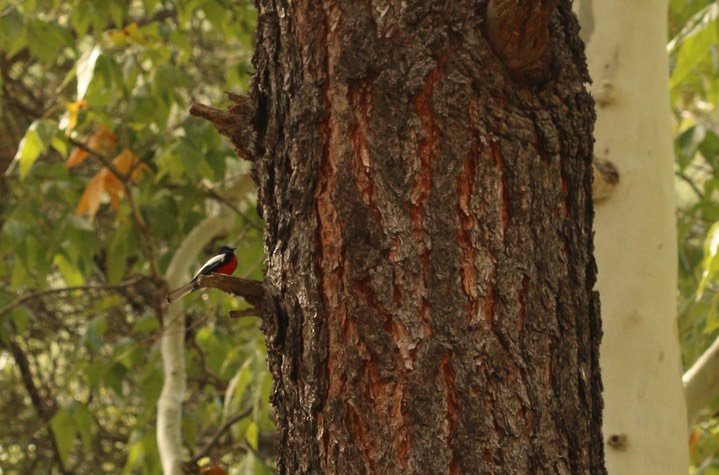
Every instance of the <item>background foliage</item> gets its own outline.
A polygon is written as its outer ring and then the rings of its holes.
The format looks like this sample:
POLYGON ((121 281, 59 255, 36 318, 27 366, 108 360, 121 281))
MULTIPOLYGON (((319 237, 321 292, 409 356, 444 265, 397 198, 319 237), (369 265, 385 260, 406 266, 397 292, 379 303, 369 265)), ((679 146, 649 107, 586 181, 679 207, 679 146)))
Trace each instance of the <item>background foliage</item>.
MULTIPOLYGON (((679 249, 679 329, 684 367, 688 369, 719 335, 719 182, 719 118, 716 113, 719 100, 719 50, 719 3, 708 0, 670 0, 668 49, 671 62, 670 93, 675 120, 676 186, 678 203, 677 222, 679 249)), ((719 419, 716 414, 707 417, 693 427, 689 438, 692 463, 690 473, 705 474, 719 474, 719 419)))
MULTIPOLYGON (((261 279, 263 262, 261 232, 249 170, 208 122, 187 115, 192 100, 224 108, 224 91, 245 92, 250 76, 253 31, 256 13, 250 1, 196 0, 170 1, 0 0, 0 386, 0 473, 160 473, 155 433, 156 405, 163 379, 158 340, 163 331, 164 271, 182 239, 207 216, 225 212, 232 224, 230 234, 218 238, 197 259, 198 265, 224 243, 235 243, 241 260, 236 275, 261 279)), ((233 473, 264 473, 270 470, 267 440, 273 431, 268 405, 270 381, 265 371, 264 346, 257 319, 229 320, 228 311, 239 303, 215 291, 208 300, 197 293, 187 297, 188 329, 185 335, 189 398, 184 402, 183 435, 189 465, 218 462, 233 473)))
MULTIPOLYGON (((155 434, 156 403, 163 380, 157 339, 163 334, 163 273, 182 239, 207 216, 226 211, 233 230, 206 248, 207 256, 223 243, 236 243, 241 264, 236 274, 261 279, 262 253, 261 228, 248 169, 207 122, 187 116, 191 101, 224 107, 223 91, 245 92, 251 72, 252 34, 256 13, 248 0, 111 0, 100 2, 85 0, 0 0, 0 367, 0 474, 51 473, 160 473, 155 434)), ((719 336, 719 92, 719 4, 709 0, 670 0, 668 48, 671 58, 671 99, 675 119, 679 249, 679 325, 685 369, 719 336)), ((187 363, 189 396, 184 405, 183 430, 188 467, 218 463, 232 473, 265 473, 271 471, 269 393, 271 383, 265 369, 263 340, 256 319, 229 320, 227 311, 241 304, 214 291, 209 299, 198 294, 188 297, 187 363)), ((708 417, 694 427, 690 439, 693 473, 719 473, 719 417, 708 417)))

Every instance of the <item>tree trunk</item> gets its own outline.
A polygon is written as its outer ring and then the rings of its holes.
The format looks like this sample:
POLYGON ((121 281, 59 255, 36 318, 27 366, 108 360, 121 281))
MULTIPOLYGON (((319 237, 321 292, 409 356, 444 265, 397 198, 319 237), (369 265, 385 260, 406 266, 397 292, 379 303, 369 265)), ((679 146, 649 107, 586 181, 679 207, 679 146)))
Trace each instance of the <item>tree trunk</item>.
POLYGON ((604 473, 598 347, 601 335, 592 246, 590 186, 593 104, 582 84, 588 80, 577 24, 567 1, 507 1, 402 2, 258 0, 256 74, 252 88, 259 202, 266 225, 267 293, 265 324, 277 425, 278 473, 604 473))
POLYGON ((677 260, 674 191, 674 164, 669 97, 669 69, 667 51, 667 1, 581 0, 577 6, 593 79, 592 91, 597 102, 596 155, 616 163, 621 179, 613 194, 597 207, 596 224, 597 260, 600 268, 598 286, 602 296, 605 335, 601 362, 606 389, 605 436, 609 444, 606 461, 610 473, 686 473, 689 465, 687 441, 686 408, 682 394, 679 344, 676 331, 677 260))

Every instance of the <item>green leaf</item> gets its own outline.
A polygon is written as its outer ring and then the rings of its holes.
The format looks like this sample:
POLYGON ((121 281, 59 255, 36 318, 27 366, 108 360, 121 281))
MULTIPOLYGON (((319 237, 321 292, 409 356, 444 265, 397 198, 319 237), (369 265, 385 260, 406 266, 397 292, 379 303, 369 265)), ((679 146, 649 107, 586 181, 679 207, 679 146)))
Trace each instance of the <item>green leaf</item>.
POLYGON ((123 20, 125 16, 125 8, 124 8, 127 4, 124 2, 110 2, 109 9, 110 10, 109 15, 112 19, 113 23, 116 28, 122 28, 123 24, 123 20))
POLYGON ((675 143, 675 147, 679 165, 682 170, 691 163, 699 146, 704 139, 707 130, 702 126, 698 125, 694 125, 681 132, 676 138, 675 143))
POLYGON ((100 47, 97 45, 90 50, 84 53, 77 62, 76 68, 77 80, 77 99, 78 101, 82 100, 85 96, 94 76, 96 63, 101 51, 100 47))
POLYGON ((258 446, 259 428, 255 422, 250 422, 245 432, 245 437, 250 446, 257 451, 258 446))
POLYGON ((676 88, 709 54, 719 41, 719 4, 712 3, 693 17, 675 39, 669 43, 668 48, 671 53, 676 55, 677 60, 670 78, 670 89, 676 88))
POLYGON ((53 260, 53 262, 59 269, 68 287, 69 286, 78 286, 84 284, 84 277, 74 262, 70 261, 65 254, 57 254, 53 260))
POLYGON ((719 269, 719 221, 716 221, 707 233, 704 249, 704 258, 702 266, 703 270, 702 278, 697 288, 695 295, 695 300, 698 301, 702 296, 709 282, 714 279, 719 269))
POLYGON ((74 440, 77 434, 77 429, 74 423, 72 414, 66 409, 60 409, 53 417, 50 422, 51 429, 53 433, 61 460, 63 465, 66 466, 68 458, 73 446, 74 440))
POLYGON ((707 161, 715 166, 717 165, 719 156, 719 135, 712 130, 707 130, 703 140, 699 145, 699 150, 702 155, 707 161))
POLYGON ((57 129, 57 125, 55 121, 43 119, 38 119, 31 124, 19 145, 14 160, 19 162, 21 180, 26 177, 30 169, 41 153, 45 152, 53 137, 57 129))
POLYGON ((58 131, 52 138, 50 144, 63 158, 67 158, 68 152, 68 145, 64 138, 62 134, 58 131))
POLYGON ((28 307, 24 305, 20 305, 14 309, 10 314, 10 317, 14 326, 14 331, 12 332, 16 335, 24 335, 27 330, 29 322, 32 317, 32 311, 28 307))
POLYGON ((115 232, 110 241, 108 248, 106 264, 107 264, 107 272, 108 280, 113 283, 119 282, 125 275, 127 267, 127 259, 129 252, 129 245, 127 237, 128 230, 127 225, 123 225, 115 232))
POLYGON ((273 472, 262 460, 255 456, 253 452, 248 452, 238 466, 236 471, 231 472, 234 474, 241 475, 271 475, 273 472))
POLYGON ((137 320, 134 323, 132 331, 138 333, 149 333, 154 331, 160 328, 160 326, 157 317, 153 314, 145 314, 137 320))
POLYGON ((19 51, 26 47, 26 31, 23 27, 23 17, 16 8, 6 8, 0 18, 0 50, 4 50, 8 58, 12 58, 19 51))
POLYGON ((26 21, 27 37, 27 45, 32 55, 47 65, 53 64, 58 58, 61 49, 72 44, 70 35, 56 23, 52 23, 33 18, 26 21))
POLYGON ((99 316, 89 321, 86 326, 82 337, 82 341, 85 346, 97 354, 104 344, 103 337, 108 328, 107 322, 104 316, 99 316))
POLYGON ((105 376, 104 383, 110 387, 119 396, 123 396, 123 386, 122 384, 124 379, 127 374, 127 369, 123 365, 119 363, 114 363, 111 367, 105 376))
POLYGON ((81 437, 85 451, 88 452, 91 450, 93 419, 92 413, 89 410, 86 405, 77 402, 74 406, 72 414, 76 428, 81 437))
POLYGON ((220 31, 224 31, 225 30, 228 17, 227 12, 225 7, 215 0, 207 0, 202 4, 201 8, 204 12, 207 18, 214 27, 220 31))
POLYGON ((243 395, 250 382, 252 381, 251 364, 253 358, 248 358, 230 381, 226 390, 223 408, 223 420, 227 420, 235 412, 240 409, 243 395))
POLYGON ((184 444, 191 450, 195 451, 194 450, 197 444, 197 439, 199 432, 200 426, 196 417, 194 417, 190 414, 184 414, 181 423, 181 430, 184 444))

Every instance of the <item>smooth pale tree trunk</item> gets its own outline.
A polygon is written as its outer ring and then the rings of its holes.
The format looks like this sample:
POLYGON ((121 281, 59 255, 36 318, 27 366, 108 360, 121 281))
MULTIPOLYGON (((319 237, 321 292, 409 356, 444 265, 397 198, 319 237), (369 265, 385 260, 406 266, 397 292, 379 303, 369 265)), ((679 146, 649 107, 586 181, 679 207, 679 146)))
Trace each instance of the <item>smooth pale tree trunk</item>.
POLYGON ((264 217, 267 264, 264 328, 274 386, 272 397, 277 423, 278 473, 434 473, 604 473, 598 347, 601 335, 592 252, 592 207, 590 191, 593 103, 582 85, 588 81, 578 29, 568 1, 301 1, 259 0, 254 79, 249 102, 236 97, 237 124, 222 118, 217 123, 247 158, 256 161, 260 208, 264 217), (239 130, 250 109, 250 130, 239 130))
POLYGON ((666 49, 667 1, 583 0, 574 6, 578 11, 593 83, 592 91, 597 103, 597 114, 595 154, 614 163, 619 170, 620 182, 611 196, 596 206, 596 256, 599 270, 598 287, 601 295, 604 336, 601 349, 601 363, 605 392, 604 437, 609 443, 606 458, 608 473, 625 474, 652 473, 680 474, 688 471, 687 429, 676 324, 677 263, 671 121, 668 93, 668 61, 666 49))
MULTIPOLYGON (((163 365, 163 387, 157 403, 157 420, 156 431, 159 453, 164 475, 181 475, 183 471, 183 448, 181 428, 182 416, 182 405, 185 397, 186 381, 185 358, 185 340, 186 334, 184 308, 181 300, 168 307, 163 317, 163 325, 160 343, 160 348, 163 365)), ((176 250, 165 274, 165 279, 169 289, 177 288, 189 280, 188 271, 201 253, 204 247, 216 236, 226 234, 230 231, 227 210, 222 210, 219 216, 207 218, 191 231, 176 250)))

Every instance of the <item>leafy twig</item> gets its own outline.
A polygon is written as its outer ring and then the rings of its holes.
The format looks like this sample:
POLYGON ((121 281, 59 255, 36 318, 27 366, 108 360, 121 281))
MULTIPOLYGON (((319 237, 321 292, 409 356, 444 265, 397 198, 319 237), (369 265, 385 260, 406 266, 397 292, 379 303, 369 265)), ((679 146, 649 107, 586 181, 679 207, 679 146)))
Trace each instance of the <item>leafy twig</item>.
POLYGON ((133 171, 131 168, 127 174, 121 172, 112 162, 107 156, 89 147, 83 143, 69 137, 68 141, 75 146, 86 152, 91 156, 97 159, 120 180, 130 208, 133 218, 141 236, 146 258, 149 262, 151 273, 155 281, 160 282, 161 278, 160 273, 155 260, 154 243, 150 231, 135 202, 130 185, 130 179, 133 171))

